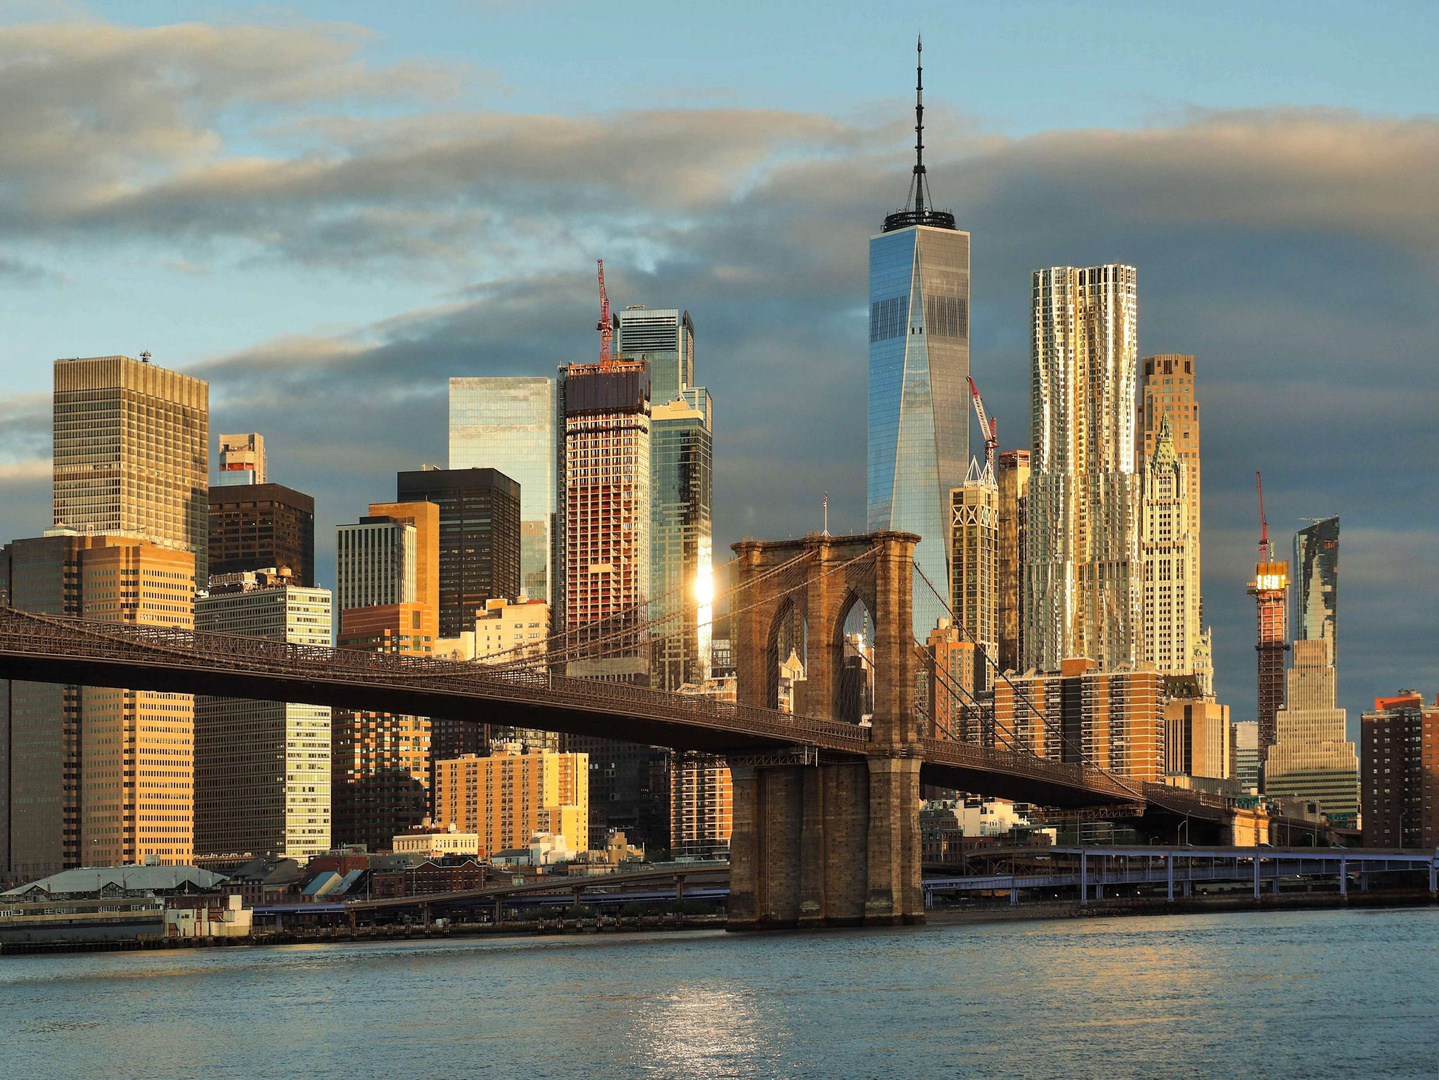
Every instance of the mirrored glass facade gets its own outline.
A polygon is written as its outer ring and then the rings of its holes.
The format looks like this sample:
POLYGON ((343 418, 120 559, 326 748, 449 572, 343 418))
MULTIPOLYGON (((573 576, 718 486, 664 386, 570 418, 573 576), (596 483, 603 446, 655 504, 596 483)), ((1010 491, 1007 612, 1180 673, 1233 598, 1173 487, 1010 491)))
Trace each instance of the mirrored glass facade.
POLYGON ((661 610, 651 611, 654 618, 675 610, 686 613, 662 624, 660 639, 654 648, 653 686, 674 691, 686 684, 698 684, 710 677, 710 599, 713 591, 712 540, 712 456, 711 401, 705 388, 689 388, 682 400, 652 407, 651 452, 652 476, 650 544, 652 599, 661 610))
MULTIPOLYGON (((871 531, 893 529, 919 534, 915 559, 936 590, 943 595, 951 578, 948 547, 949 493, 964 484, 969 444, 969 363, 970 239, 968 233, 926 226, 912 226, 872 237, 870 248, 870 332, 867 529, 871 531)), ((913 631, 922 642, 944 614, 942 603, 916 575, 913 631)))
POLYGON ((555 380, 542 377, 459 377, 450 379, 449 412, 449 469, 492 468, 519 482, 521 490, 521 583, 529 598, 551 602, 551 534, 556 506, 555 380))
POLYGON ((1296 641, 1329 639, 1333 660, 1337 665, 1337 587, 1340 521, 1337 515, 1314 522, 1295 535, 1295 608, 1292 625, 1296 641))
POLYGON ((627 358, 648 360, 651 379, 651 400, 654 405, 664 405, 681 398, 683 391, 694 384, 694 327, 688 312, 677 309, 653 309, 636 305, 618 313, 617 352, 627 358))

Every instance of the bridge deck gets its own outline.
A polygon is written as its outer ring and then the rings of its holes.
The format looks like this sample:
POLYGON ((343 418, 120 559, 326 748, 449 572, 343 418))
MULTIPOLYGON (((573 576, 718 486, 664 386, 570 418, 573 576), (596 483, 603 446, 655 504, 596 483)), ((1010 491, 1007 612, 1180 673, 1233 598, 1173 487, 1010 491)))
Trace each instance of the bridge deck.
MULTIPOLYGON (((860 758, 870 751, 870 733, 866 727, 629 685, 566 677, 544 667, 497 669, 474 663, 380 654, 168 628, 92 622, 2 609, 0 613, 0 678, 292 702, 531 728, 685 749, 737 754, 811 747, 837 756, 860 758)), ((1094 769, 981 746, 929 739, 916 748, 923 758, 921 777, 925 782, 1061 808, 1120 802, 1140 806, 1151 800, 1184 804, 1176 813, 1222 813, 1187 792, 1115 779, 1094 769)))

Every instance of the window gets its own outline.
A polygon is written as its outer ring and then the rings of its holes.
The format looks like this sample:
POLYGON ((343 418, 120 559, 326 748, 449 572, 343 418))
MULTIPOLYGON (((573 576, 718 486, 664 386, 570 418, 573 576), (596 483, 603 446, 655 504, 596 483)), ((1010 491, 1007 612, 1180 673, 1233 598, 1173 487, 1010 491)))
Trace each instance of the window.
POLYGON ((870 338, 871 342, 902 336, 901 304, 905 297, 896 297, 890 299, 873 302, 871 306, 871 319, 870 338))
POLYGON ((967 305, 965 299, 958 297, 932 296, 926 298, 926 321, 928 333, 933 336, 956 338, 967 338, 967 305))

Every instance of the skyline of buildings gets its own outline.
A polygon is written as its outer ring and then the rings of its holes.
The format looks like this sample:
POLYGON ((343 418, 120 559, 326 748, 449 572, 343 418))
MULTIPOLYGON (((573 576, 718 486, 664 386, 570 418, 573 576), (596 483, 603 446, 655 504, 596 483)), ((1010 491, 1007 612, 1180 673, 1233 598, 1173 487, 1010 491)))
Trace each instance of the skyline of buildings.
MULTIPOLYGON (((950 594, 954 624, 918 582, 913 627, 934 651, 928 698, 931 721, 963 737, 1160 782, 1168 773, 1227 780, 1240 750, 1227 706, 1214 702, 1208 633, 1202 630, 1199 417, 1192 355, 1137 356, 1137 269, 1120 263, 1034 270, 1030 448, 1001 454, 999 474, 969 458, 970 235, 930 203, 921 159, 906 203, 871 240, 867 527, 919 532, 916 564, 950 594), (979 649, 1002 671, 1010 658, 1016 676, 994 685, 979 649)), ((566 673, 676 690, 711 682, 707 605, 713 596, 713 401, 695 381, 694 326, 688 310, 632 306, 614 316, 615 356, 561 367, 559 379, 451 379, 449 468, 399 472, 394 502, 372 502, 360 521, 338 525, 335 600, 322 643, 421 658, 470 633, 469 659, 481 657, 481 622, 495 617, 528 650, 536 635, 509 630, 506 615, 533 584, 563 640, 609 640, 601 656, 563 654, 566 673), (683 609, 684 633, 647 635, 646 620, 683 609)), ((313 498, 270 483, 262 434, 219 435, 218 483, 208 485, 208 389, 203 382, 149 365, 148 354, 55 361, 54 521, 93 540, 66 548, 57 565, 80 582, 73 606, 82 617, 263 636, 298 633, 283 614, 291 601, 315 614, 313 498), (258 610, 280 591, 283 628, 258 610)), ((324 737, 320 717, 206 701, 202 725, 184 695, 62 687, 39 696, 57 723, 61 784, 62 858, 189 857, 204 817, 204 844, 316 852, 327 813, 331 842, 380 844, 438 809, 439 732, 426 718, 338 712, 324 737), (283 731, 286 785, 263 796, 240 791, 256 765, 229 754, 228 738, 277 753, 283 731), (223 783, 252 819, 232 833, 217 823, 223 783), (329 809, 312 778, 326 737, 329 809), (148 764, 151 780, 127 795, 123 775, 148 764), (202 760, 206 798, 193 798, 202 760)), ((1317 520, 1295 537, 1294 664, 1286 674, 1289 568, 1268 550, 1249 589, 1259 602, 1259 711, 1255 752, 1267 792, 1316 800, 1339 821, 1358 812, 1359 766, 1336 704, 1338 517, 1317 520)), ((729 769, 711 760, 675 760, 665 749, 573 737, 596 784, 585 829, 624 827, 653 842, 667 812, 671 844, 717 845, 729 769)), ((841 630, 843 713, 856 723, 872 707, 863 640, 841 630)), ((11 770, 29 690, 6 686, 6 760, 11 770)), ((6 859, 16 854, 16 801, 6 794, 6 859)), ((6 556, 7 592, 26 563, 6 556)), ((300 642, 322 644, 318 621, 300 642)), ((578 831, 562 813, 546 825, 578 831)))
MULTIPOLYGON (((429 467, 407 474, 400 474, 397 481, 397 503, 371 503, 370 514, 357 524, 341 526, 339 532, 340 548, 345 554, 341 561, 339 578, 347 595, 348 606, 341 606, 335 621, 339 628, 335 636, 343 646, 425 655, 432 651, 433 643, 446 634, 434 623, 438 611, 434 603, 426 604, 419 598, 423 595, 433 601, 438 599, 445 587, 446 569, 438 548, 444 532, 441 522, 446 510, 445 501, 450 489, 466 480, 482 480, 488 488, 503 487, 514 512, 510 516, 517 519, 521 500, 517 484, 491 469, 441 470, 429 467), (368 533, 361 542, 355 539, 346 544, 345 536, 357 537, 362 533, 368 533), (393 597, 410 597, 385 603, 374 602, 393 597), (427 537, 423 543, 420 539, 422 533, 427 537)), ((1159 371, 1167 370, 1168 366, 1158 367, 1165 359, 1172 360, 1177 375, 1179 362, 1184 362, 1185 389, 1173 394, 1174 406, 1165 400, 1162 405, 1153 404, 1139 412, 1146 425, 1155 414, 1159 417, 1157 430, 1152 435, 1146 434, 1146 445, 1154 447, 1153 454, 1144 464, 1146 498, 1141 503, 1149 512, 1140 535, 1148 540, 1177 539, 1188 533, 1187 518, 1191 506, 1196 504, 1187 488, 1187 465, 1180 460, 1181 453, 1192 453, 1197 460, 1197 430, 1190 451, 1182 452, 1176 448, 1170 418, 1181 410, 1195 410, 1187 415, 1197 429, 1197 405, 1193 405, 1192 357, 1150 357, 1146 362, 1146 375, 1157 380, 1159 371), (1165 522, 1174 536, 1161 536, 1161 522, 1165 522)), ((956 613, 967 611, 967 602, 976 612, 987 611, 981 618, 981 625, 993 628, 980 632, 981 646, 993 656, 999 654, 998 640, 984 640, 998 637, 998 537, 1000 522, 998 486, 986 468, 982 474, 976 472, 978 465, 974 463, 964 486, 952 493, 952 497, 961 496, 952 503, 953 525, 960 526, 968 504, 963 496, 970 489, 977 491, 982 487, 989 497, 980 500, 984 505, 986 522, 984 550, 992 556, 986 562, 978 553, 980 545, 972 545, 976 552, 970 553, 964 545, 964 528, 951 528, 951 561, 954 568, 953 586, 959 590, 967 566, 992 565, 993 569, 978 576, 988 581, 982 592, 975 592, 974 597, 955 592, 956 613)), ((684 320, 684 349, 674 349, 676 381, 681 383, 678 394, 672 403, 673 419, 686 421, 691 430, 702 431, 706 439, 696 450, 683 449, 693 454, 687 462, 682 455, 676 458, 674 472, 679 476, 683 465, 696 474, 701 464, 704 468, 703 480, 689 480, 688 499, 682 497, 675 500, 682 512, 703 511, 702 528, 690 530, 693 537, 708 539, 709 532, 708 507, 704 499, 709 491, 710 425, 712 407, 707 392, 700 388, 683 385, 683 380, 693 376, 693 325, 686 312, 684 320), (676 358, 683 352, 687 357, 682 362, 676 358)), ((1310 586, 1303 598, 1296 598, 1296 621, 1304 619, 1308 625, 1320 628, 1320 632, 1333 633, 1336 626, 1337 600, 1337 557, 1338 519, 1326 519, 1310 526, 1296 537, 1296 566, 1304 563, 1310 586)), ((216 506, 217 512, 207 530, 207 536, 233 516, 238 506, 235 500, 250 499, 243 506, 251 511, 258 507, 258 501, 249 498, 271 488, 290 491, 279 486, 260 482, 268 479, 263 437, 256 432, 243 436, 221 436, 220 470, 222 482, 208 491, 209 503, 216 506)), ((571 466, 576 469, 576 478, 586 478, 586 469, 606 480, 613 478, 640 483, 641 471, 637 466, 641 454, 632 442, 627 444, 621 435, 619 442, 595 441, 591 435, 590 457, 584 460, 567 457, 567 474, 571 466), (625 464, 633 466, 628 472, 622 471, 625 464)), ((100 845, 108 842, 99 835, 108 819, 104 815, 110 811, 97 774, 92 773, 79 801, 90 808, 82 818, 80 833, 84 838, 86 826, 90 831, 89 841, 98 850, 100 845)), ((128 698, 118 699, 119 705, 92 695, 94 720, 91 727, 80 726, 81 740, 88 731, 93 739, 98 732, 93 723, 114 724, 114 712, 122 722, 136 723, 129 717, 141 715, 144 703, 128 698)), ((1193 734, 1192 718, 1182 737, 1189 741, 1188 748, 1173 748, 1170 764, 1177 760, 1185 761, 1190 768, 1198 758, 1211 759, 1217 757, 1213 747, 1212 728, 1206 713, 1203 739, 1193 734), (1202 741, 1205 746, 1202 753, 1197 749, 1202 741)), ((182 603, 165 605, 150 596, 148 617, 159 623, 182 624, 189 615, 182 603)), ((121 611, 120 601, 103 592, 97 592, 92 584, 89 601, 81 610, 100 617, 110 610, 121 611)), ((1171 666, 1170 674, 1180 674, 1185 666, 1177 660, 1188 651, 1180 643, 1171 649, 1167 656, 1157 647, 1154 655, 1143 658, 1162 669, 1166 660, 1171 666)), ((1017 506, 1027 497, 1022 474, 1023 463, 1015 452, 1008 460, 1010 466, 1006 471, 1015 477, 1011 499, 1017 506)), ((1191 599, 1181 596, 1173 603, 1173 610, 1180 613, 1172 622, 1176 628, 1197 624, 1191 599)), ((680 582, 689 576, 688 568, 697 562, 698 543, 691 543, 688 548, 681 546, 680 582)), ((638 361, 627 358, 617 360, 636 381, 648 373, 648 356, 638 361)), ((268 548, 262 547, 254 536, 244 557, 254 560, 281 550, 272 540, 268 548)), ((681 778, 677 771, 670 779, 669 790, 664 793, 674 806, 685 806, 688 795, 674 786, 681 778)), ((1145 624, 1162 628, 1165 621, 1160 615, 1169 610, 1169 605, 1161 603, 1145 612, 1145 624)), ((183 706, 168 701, 148 704, 153 710, 166 709, 173 715, 162 715, 158 718, 169 722, 184 722, 173 714, 183 711, 183 706)), ((684 683, 704 681, 708 671, 682 666, 676 680, 684 683)), ((391 740, 397 744, 407 744, 411 750, 425 739, 417 727, 391 740)), ((1016 510, 1012 535, 1028 532, 1028 520, 1016 510)), ((971 692, 975 689, 983 690, 982 680, 976 681, 983 666, 976 662, 969 679, 971 692)), ((519 544, 511 544, 514 568, 511 581, 517 583, 519 575, 519 544)), ((116 841, 128 850, 137 849, 142 842, 137 835, 116 841)), ((593 365, 573 365, 564 382, 569 383, 571 374, 586 376, 593 365)), ((652 505, 650 519, 652 534, 660 528, 661 516, 652 505)), ((1160 384, 1146 378, 1146 391, 1161 398, 1160 384)), ((642 412, 647 405, 653 422, 655 409, 640 393, 637 412, 642 412)), ((1171 554, 1177 554, 1186 567, 1193 567, 1182 544, 1171 554)), ((967 732, 973 726, 975 717, 964 716, 959 723, 967 732)), ((659 588, 663 579, 656 575, 652 578, 651 595, 659 588)), ((655 462, 649 474, 651 481, 663 471, 655 462)), ((1085 736, 1085 745, 1098 746, 1097 736, 1085 736)), ((295 544, 293 530, 287 551, 291 552, 304 544, 295 544)), ((1131 759, 1123 768, 1149 769, 1145 764, 1135 765, 1131 759)), ((653 774, 655 762, 636 761, 643 771, 646 763, 653 774)), ((226 583, 217 574, 216 589, 222 591, 226 583)), ((423 718, 403 718, 423 727, 423 718)), ((313 500, 307 507, 309 521, 313 520, 313 500)), ((1304 675, 1290 671, 1291 684, 1304 675)), ((176 846, 162 853, 171 856, 182 848, 176 846)), ((593 530, 591 536, 604 539, 603 530, 593 530)), ((415 781, 417 769, 409 768, 410 779, 415 781)), ((575 449, 566 438, 567 455, 575 449)), ((193 590, 194 576, 192 572, 188 588, 193 590)), ((246 847, 260 847, 260 843, 252 841, 246 847)), ((1178 642, 1179 629, 1170 631, 1178 642)), ((652 799, 659 788, 653 788, 648 795, 652 799)), ((635 581, 643 581, 643 574, 635 574, 635 581)), ((1058 752, 1065 753, 1061 738, 1058 752)), ((635 521, 643 522, 643 514, 638 514, 635 521)), ((164 729, 173 735, 178 728, 164 729)), ((700 783, 699 788, 718 786, 700 783)), ((658 661, 661 655, 657 652, 652 659, 658 661)), ((1176 730, 1170 717, 1170 731, 1176 730)), ((1227 744, 1228 739, 1219 739, 1221 745, 1227 744)), ((150 847, 157 846, 151 836, 150 847)), ((82 693, 81 706, 87 700, 82 693)), ((578 566, 578 559, 568 560, 578 566)), ((182 822, 173 828, 184 828, 182 822)), ((654 428, 652 421, 651 435, 653 440, 654 428)), ((77 710, 82 717, 85 709, 77 710)), ((577 443, 583 446, 583 436, 577 443)), ((212 846, 207 836, 206 846, 212 846)), ((291 561, 302 562, 292 556, 291 561)))

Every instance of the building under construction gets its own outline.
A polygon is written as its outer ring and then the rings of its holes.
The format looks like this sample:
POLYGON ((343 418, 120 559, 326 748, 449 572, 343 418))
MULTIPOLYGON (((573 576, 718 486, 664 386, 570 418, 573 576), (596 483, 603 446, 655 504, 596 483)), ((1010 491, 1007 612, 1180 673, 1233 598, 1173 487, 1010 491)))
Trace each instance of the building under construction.
POLYGON ((1269 541, 1262 497, 1262 482, 1256 473, 1261 525, 1261 533, 1255 577, 1248 585, 1248 593, 1256 598, 1257 610, 1257 695, 1258 753, 1261 764, 1267 760, 1268 750, 1276 742, 1276 714, 1284 706, 1285 696, 1284 656, 1288 648, 1287 625, 1289 566, 1287 561, 1273 559, 1273 546, 1269 541))

